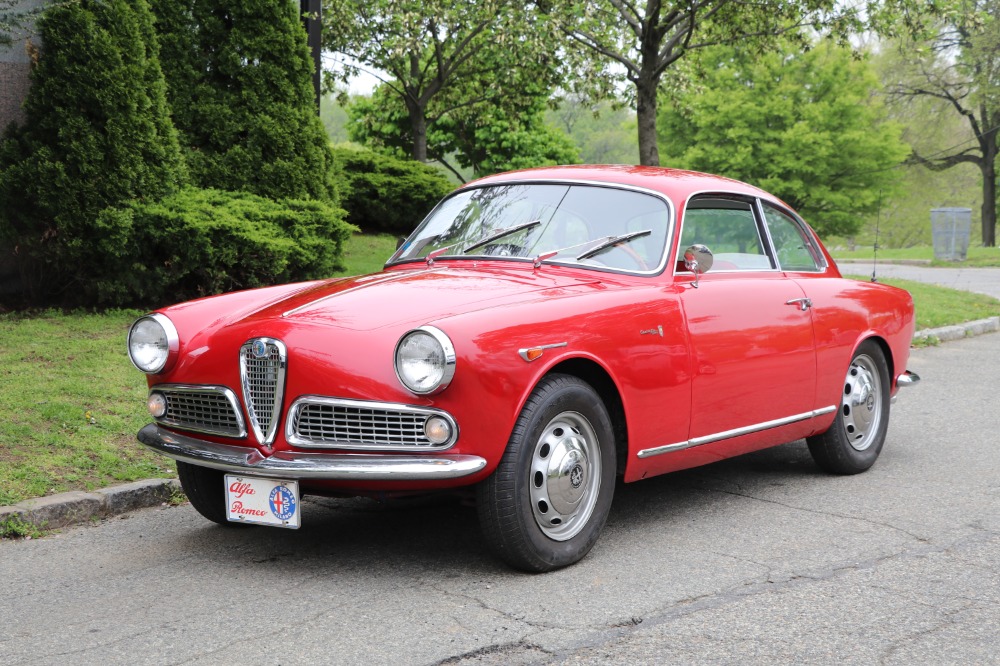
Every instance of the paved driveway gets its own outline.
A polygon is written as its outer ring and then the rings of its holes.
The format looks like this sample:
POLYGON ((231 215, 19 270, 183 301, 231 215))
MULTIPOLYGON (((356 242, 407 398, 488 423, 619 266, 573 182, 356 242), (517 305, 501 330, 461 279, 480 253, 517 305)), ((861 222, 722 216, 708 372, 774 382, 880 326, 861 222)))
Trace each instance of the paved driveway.
MULTIPOLYGON (((876 272, 877 276, 892 277, 929 283, 951 288, 985 294, 1000 299, 1000 268, 963 268, 929 267, 879 263, 876 272)), ((870 276, 872 272, 872 262, 838 262, 838 266, 843 274, 870 276)))
POLYGON ((208 524, 189 506, 148 510, 35 541, 0 541, 0 664, 139 664, 504 664, 986 664, 1000 661, 1000 414, 993 387, 1000 372, 999 333, 914 351, 910 367, 924 378, 894 405, 887 446, 875 467, 861 476, 835 477, 818 472, 802 441, 697 469, 619 487, 606 531, 590 556, 572 568, 545 575, 522 575, 497 564, 483 552, 471 508, 454 501, 417 505, 326 499, 306 505, 302 530, 228 529, 208 524))

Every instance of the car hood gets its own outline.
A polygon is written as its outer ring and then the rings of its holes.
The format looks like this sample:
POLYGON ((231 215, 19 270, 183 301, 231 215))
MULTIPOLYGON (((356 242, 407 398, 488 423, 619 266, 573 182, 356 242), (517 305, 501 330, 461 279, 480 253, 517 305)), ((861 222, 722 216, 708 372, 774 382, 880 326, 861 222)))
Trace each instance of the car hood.
POLYGON ((601 282, 597 279, 557 273, 557 269, 532 270, 528 267, 513 268, 436 266, 432 268, 408 268, 392 270, 376 274, 320 282, 242 318, 240 322, 248 324, 265 320, 281 320, 288 323, 301 322, 361 331, 373 330, 396 324, 418 322, 422 324, 459 314, 481 309, 501 307, 525 300, 526 295, 545 297, 561 295, 574 287, 601 282))

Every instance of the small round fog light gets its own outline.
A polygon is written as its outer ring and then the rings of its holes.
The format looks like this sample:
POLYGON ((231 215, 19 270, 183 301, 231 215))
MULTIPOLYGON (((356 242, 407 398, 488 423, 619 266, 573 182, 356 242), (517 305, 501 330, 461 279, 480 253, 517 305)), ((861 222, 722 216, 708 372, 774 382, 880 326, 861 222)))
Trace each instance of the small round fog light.
POLYGON ((443 444, 449 440, 452 436, 452 426, 447 420, 439 416, 432 416, 425 421, 424 432, 429 441, 433 444, 438 445, 443 444))
POLYGON ((167 408, 166 398, 163 394, 154 392, 150 394, 147 400, 147 407, 150 414, 155 418, 159 418, 165 415, 167 408))

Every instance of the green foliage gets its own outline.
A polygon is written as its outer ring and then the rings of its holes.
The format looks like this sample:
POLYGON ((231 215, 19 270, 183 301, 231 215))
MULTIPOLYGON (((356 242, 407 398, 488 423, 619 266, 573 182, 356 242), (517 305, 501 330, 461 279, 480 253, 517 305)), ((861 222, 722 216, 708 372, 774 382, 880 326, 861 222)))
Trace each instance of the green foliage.
POLYGON ((822 234, 851 234, 859 228, 863 215, 876 213, 880 192, 889 193, 898 174, 892 168, 906 157, 907 147, 899 141, 899 127, 885 119, 884 108, 872 95, 879 85, 867 61, 855 59, 849 51, 825 41, 805 53, 793 44, 769 53, 754 56, 730 47, 717 47, 704 52, 694 79, 705 87, 699 94, 678 95, 672 107, 662 111, 658 121, 662 148, 672 165, 720 174, 748 182, 775 194, 797 209, 822 234))
MULTIPOLYGON (((579 155, 571 139, 559 129, 546 123, 545 114, 548 91, 527 88, 518 98, 509 98, 499 105, 491 101, 459 106, 450 103, 455 90, 463 98, 462 86, 457 86, 438 97, 428 106, 433 120, 427 123, 426 134, 427 156, 443 164, 459 177, 458 170, 448 163, 453 158, 462 168, 471 169, 477 177, 508 170, 579 162, 579 155), (450 111, 438 114, 436 110, 450 107, 450 111)), ((407 155, 413 143, 412 125, 405 107, 387 84, 378 88, 370 98, 356 98, 348 108, 349 119, 348 130, 351 140, 401 157, 407 155)))
POLYGON ((202 187, 229 190, 243 190, 271 198, 336 200, 332 161, 322 123, 317 116, 312 85, 312 61, 298 13, 298 0, 151 0, 156 15, 169 98, 194 183, 202 187))
POLYGON ((578 148, 581 162, 587 164, 638 164, 638 149, 636 141, 636 116, 626 108, 616 108, 611 102, 605 101, 589 105, 577 95, 560 101, 559 107, 546 113, 547 122, 564 131, 578 148))
POLYGON ((32 74, 33 84, 25 104, 25 126, 10 129, 0 144, 0 236, 14 248, 33 303, 90 304, 101 300, 96 283, 113 278, 120 270, 117 259, 127 253, 131 232, 129 221, 113 210, 133 200, 152 200, 171 193, 184 182, 185 175, 175 131, 169 119, 152 18, 145 0, 84 0, 52 6, 39 20, 37 26, 46 50, 32 74))
POLYGON ((17 515, 10 515, 0 520, 0 538, 38 538, 42 536, 42 529, 37 525, 17 515))
POLYGON ((114 301, 164 304, 212 294, 285 282, 327 277, 338 269, 343 243, 348 239, 353 228, 342 220, 343 211, 329 203, 315 200, 272 200, 247 193, 188 188, 158 202, 139 203, 116 213, 130 219, 135 230, 135 247, 126 270, 116 280, 101 285, 114 301))
POLYGON ((334 153, 342 181, 343 195, 342 204, 347 211, 347 220, 363 230, 408 235, 442 197, 453 188, 448 180, 436 169, 415 161, 401 159, 364 150, 337 148, 334 153))

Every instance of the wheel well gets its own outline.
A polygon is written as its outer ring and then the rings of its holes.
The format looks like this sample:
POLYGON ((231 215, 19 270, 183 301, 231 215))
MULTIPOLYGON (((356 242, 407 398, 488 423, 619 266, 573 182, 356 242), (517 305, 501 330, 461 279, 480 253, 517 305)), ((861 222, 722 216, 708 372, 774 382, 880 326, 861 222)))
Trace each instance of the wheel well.
POLYGON ((873 336, 866 339, 865 341, 871 341, 878 345, 882 351, 887 365, 889 376, 890 386, 891 386, 895 378, 894 358, 891 349, 886 340, 878 336, 873 336))
POLYGON ((627 424, 622 400, 616 385, 606 371, 598 364, 588 359, 576 358, 563 361, 550 369, 549 373, 560 373, 574 376, 588 383, 599 395, 607 408, 612 424, 615 439, 617 470, 619 476, 623 475, 628 457, 628 439, 627 424))

